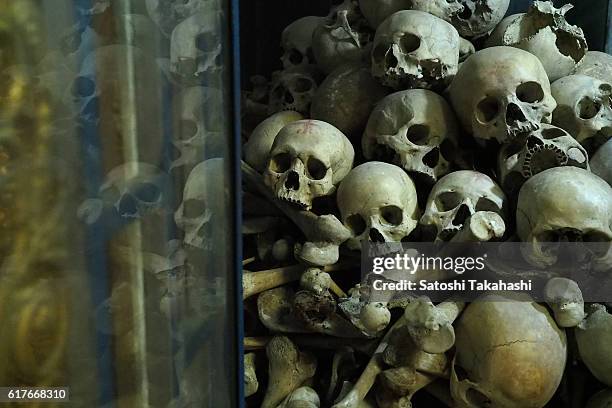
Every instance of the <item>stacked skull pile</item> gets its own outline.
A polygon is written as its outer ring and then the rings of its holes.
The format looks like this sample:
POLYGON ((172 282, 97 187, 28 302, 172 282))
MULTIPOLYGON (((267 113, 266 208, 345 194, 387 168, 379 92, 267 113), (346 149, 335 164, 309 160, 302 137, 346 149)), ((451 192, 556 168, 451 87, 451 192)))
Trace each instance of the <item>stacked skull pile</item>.
MULTIPOLYGON (((254 351, 245 358, 248 403, 265 407, 398 407, 419 406, 419 389, 437 397, 443 407, 543 407, 548 403, 570 406, 567 385, 579 376, 567 365, 584 365, 599 385, 594 388, 612 387, 612 318, 605 304, 584 304, 579 286, 565 278, 552 279, 547 286, 547 304, 536 303, 526 295, 491 294, 469 305, 449 300, 438 305, 421 298, 402 303, 370 301, 358 270, 361 242, 426 242, 521 241, 531 244, 525 260, 537 268, 546 268, 558 260, 543 244, 550 242, 598 242, 598 250, 588 255, 591 263, 609 279, 612 266, 612 194, 611 181, 612 117, 612 56, 588 50, 582 30, 564 19, 571 6, 556 9, 550 2, 537 1, 526 13, 504 17, 510 0, 343 0, 325 17, 304 17, 287 26, 281 38, 283 70, 271 73, 269 83, 259 76, 244 99, 246 141, 244 149, 245 226, 258 226, 244 235, 249 269, 244 275, 246 308, 258 316, 247 325, 246 347, 254 351), (259 392, 257 375, 267 378, 267 390, 259 392), (577 351, 569 349, 567 335, 577 338, 577 351)), ((612 401, 609 389, 594 397, 589 407, 604 407, 612 401)))

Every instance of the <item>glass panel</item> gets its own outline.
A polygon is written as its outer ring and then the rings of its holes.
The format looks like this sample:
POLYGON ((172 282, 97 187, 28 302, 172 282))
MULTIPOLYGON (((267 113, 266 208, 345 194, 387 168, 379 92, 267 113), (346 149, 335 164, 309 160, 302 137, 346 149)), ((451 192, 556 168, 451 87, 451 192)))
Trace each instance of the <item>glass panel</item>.
POLYGON ((235 406, 237 391, 234 212, 233 150, 231 50, 228 28, 229 2, 224 0, 180 1, 117 0, 0 1, 1 76, 0 109, 0 322, 0 386, 70 387, 70 405, 132 407, 235 406))

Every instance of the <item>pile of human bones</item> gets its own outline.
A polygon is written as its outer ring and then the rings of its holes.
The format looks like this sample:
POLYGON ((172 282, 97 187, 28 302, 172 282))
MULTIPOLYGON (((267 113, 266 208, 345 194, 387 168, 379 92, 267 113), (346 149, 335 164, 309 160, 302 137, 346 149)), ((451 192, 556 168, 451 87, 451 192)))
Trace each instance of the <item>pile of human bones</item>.
POLYGON ((362 242, 455 242, 522 241, 533 245, 528 261, 536 268, 545 268, 556 260, 540 246, 547 241, 602 242, 606 250, 592 257, 609 275, 612 233, 612 85, 612 56, 588 50, 582 29, 565 21, 570 5, 558 9, 550 2, 537 2, 525 13, 507 16, 509 0, 346 0, 335 4, 327 17, 305 16, 287 26, 281 37, 283 69, 266 77, 256 77, 243 99, 245 140, 243 151, 245 270, 243 281, 246 316, 245 388, 249 407, 383 407, 436 406, 463 407, 610 407, 612 398, 612 334, 611 304, 585 304, 578 284, 562 277, 552 278, 545 289, 546 303, 537 303, 526 295, 510 301, 508 293, 491 293, 482 299, 507 301, 464 303, 450 299, 437 305, 420 296, 401 302, 369 301, 369 287, 360 281, 359 254, 362 242))

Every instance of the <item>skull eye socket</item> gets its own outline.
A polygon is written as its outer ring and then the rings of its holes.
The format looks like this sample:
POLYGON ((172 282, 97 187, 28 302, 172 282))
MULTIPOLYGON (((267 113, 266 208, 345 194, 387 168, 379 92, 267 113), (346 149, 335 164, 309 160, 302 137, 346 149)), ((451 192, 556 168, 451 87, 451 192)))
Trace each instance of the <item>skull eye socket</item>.
POLYGON ((73 96, 82 98, 90 96, 94 93, 95 89, 95 85, 94 81, 86 77, 80 76, 74 80, 72 85, 71 92, 73 96))
POLYGON ((291 86, 292 89, 297 92, 304 93, 302 92, 307 92, 312 89, 313 86, 311 81, 305 78, 297 78, 292 81, 291 86))
POLYGON ((195 39, 195 45, 198 50, 203 51, 209 51, 215 45, 216 41, 217 43, 215 34, 211 32, 205 32, 197 35, 195 39))
POLYGON ((198 217, 205 213, 206 209, 206 205, 204 201, 199 199, 189 199, 184 201, 183 206, 183 216, 190 219, 198 217))
POLYGON ((291 158, 289 154, 285 153, 281 153, 276 155, 271 159, 269 168, 274 172, 279 173, 283 173, 290 169, 291 163, 291 158))
POLYGON ((347 226, 352 230, 355 235, 360 235, 365 231, 366 227, 366 223, 364 219, 361 215, 357 214, 354 214, 347 217, 346 222, 347 226))
POLYGON ((418 145, 427 145, 429 140, 430 130, 428 126, 419 124, 411 126, 408 130, 406 135, 408 140, 412 143, 418 145))
POLYGON ((590 243, 588 247, 596 256, 601 257, 607 253, 610 248, 610 241, 609 237, 602 233, 597 231, 592 231, 587 233, 583 237, 583 242, 590 243))
POLYGON ((491 97, 486 97, 478 103, 476 110, 476 116, 477 120, 481 123, 488 123, 495 119, 498 115, 500 110, 500 106, 498 102, 495 98, 491 97))
POLYGON ((451 191, 449 192, 444 192, 438 195, 435 199, 435 204, 438 210, 444 212, 449 211, 455 208, 461 204, 461 198, 460 194, 456 192, 451 191))
POLYGON ((612 93, 612 85, 604 83, 599 86, 599 90, 604 94, 608 95, 612 93))
POLYGON ((179 133, 178 138, 183 140, 190 139, 196 135, 198 130, 197 124, 195 121, 186 119, 187 120, 181 120, 179 129, 179 133))
POLYGON ((541 134, 544 139, 548 140, 553 139, 567 135, 565 131, 559 128, 546 128, 541 131, 541 134))
POLYGON ((327 172, 327 167, 324 163, 317 159, 312 157, 308 159, 307 166, 307 170, 311 178, 315 180, 320 180, 324 178, 327 172))
POLYGON ((481 211, 485 211, 498 212, 501 210, 497 204, 491 200, 485 197, 480 197, 482 198, 479 198, 476 204, 475 209, 477 212, 481 211))
POLYGON ((585 95, 578 103, 578 113, 580 118, 586 120, 594 118, 599 112, 601 108, 601 104, 598 102, 593 100, 585 95))
POLYGON ((410 53, 415 51, 421 47, 421 41, 419 37, 415 35, 410 33, 405 33, 400 40, 400 45, 404 53, 410 53))
POLYGON ((302 63, 303 61, 303 55, 296 49, 293 48, 288 51, 288 59, 290 63, 294 65, 298 65, 302 63))
POLYGON ((135 197, 140 201, 150 203, 156 202, 159 198, 161 194, 160 190, 155 184, 149 183, 141 183, 138 187, 134 192, 135 197))
POLYGON ((394 226, 397 226, 401 224, 403 220, 403 213, 402 209, 396 206, 386 206, 381 209, 381 217, 385 222, 394 226))
POLYGON ((541 102, 544 98, 544 93, 542 87, 536 82, 530 81, 522 84, 517 87, 516 94, 519 100, 526 103, 532 103, 541 102))

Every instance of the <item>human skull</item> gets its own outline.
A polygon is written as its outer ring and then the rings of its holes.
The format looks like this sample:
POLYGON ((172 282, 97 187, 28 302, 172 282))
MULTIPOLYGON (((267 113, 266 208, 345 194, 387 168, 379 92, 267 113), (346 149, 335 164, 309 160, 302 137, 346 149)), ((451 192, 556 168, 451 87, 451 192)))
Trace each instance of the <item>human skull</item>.
POLYGON ((222 64, 219 60, 222 56, 222 42, 220 37, 222 17, 220 10, 214 10, 201 11, 192 15, 181 22, 172 30, 170 49, 170 71, 178 81, 188 85, 196 85, 202 81, 204 75, 218 72, 222 68, 222 64))
POLYGON ((557 10, 551 2, 535 1, 526 13, 507 17, 496 29, 487 43, 488 46, 513 46, 529 52, 537 56, 545 69, 551 82, 571 74, 587 52, 587 44, 581 28, 569 24, 565 18, 565 14, 573 7, 570 3, 557 10))
POLYGON ((335 126, 353 140, 360 138, 372 109, 389 91, 373 78, 369 68, 359 63, 347 63, 333 71, 319 86, 311 104, 311 118, 325 121, 335 126))
POLYGON ((362 141, 363 152, 366 158, 391 162, 410 172, 425 176, 430 181, 434 181, 449 172, 448 152, 457 149, 458 126, 451 108, 442 97, 429 90, 416 89, 397 92, 386 97, 376 105, 370 116, 362 141))
POLYGON ((545 307, 534 302, 526 295, 512 297, 494 294, 481 297, 467 307, 456 324, 456 354, 451 367, 451 393, 457 408, 477 408, 487 406, 502 408, 544 407, 558 388, 564 372, 567 350, 567 342, 565 332, 558 327, 545 307))
POLYGON ((152 165, 140 162, 130 162, 116 167, 109 172, 99 190, 99 196, 103 203, 114 207, 119 216, 126 218, 141 218, 154 209, 161 209, 168 199, 168 176, 152 165))
POLYGON ((362 164, 354 168, 342 182, 338 189, 337 202, 341 215, 341 220, 354 236, 347 241, 347 246, 352 249, 361 250, 361 241, 384 242, 399 242, 410 234, 416 227, 419 215, 416 190, 414 184, 408 175, 400 168, 391 164, 373 161, 362 164))
POLYGON ((220 227, 219 222, 215 222, 215 219, 223 219, 227 197, 224 163, 222 158, 212 158, 204 161, 195 166, 187 178, 183 193, 182 201, 174 215, 175 223, 184 233, 184 242, 190 246, 202 249, 210 249, 213 244, 213 240, 218 239, 218 235, 223 233, 215 230, 220 227))
POLYGON ((332 8, 330 14, 314 31, 312 42, 312 49, 318 66, 326 73, 330 73, 343 64, 349 62, 359 62, 367 60, 366 56, 369 52, 374 33, 367 25, 365 20, 360 11, 357 0, 345 0, 340 4, 332 8))
POLYGON ((404 10, 395 13, 388 17, 377 29, 372 49, 372 73, 385 85, 395 89, 410 88, 444 88, 450 81, 457 71, 459 55, 459 36, 456 29, 444 20, 422 11, 404 10))
POLYGON ((489 177, 485 174, 469 170, 461 170, 446 175, 435 184, 428 198, 424 214, 420 221, 426 239, 432 239, 446 241, 453 237, 456 233, 462 229, 466 220, 475 213, 481 211, 491 211, 497 213, 505 219, 506 203, 506 197, 500 187, 489 177))
POLYGON ((264 175, 265 183, 274 190, 275 196, 279 199, 296 205, 305 209, 310 209, 315 198, 329 195, 333 193, 340 182, 349 172, 353 165, 354 151, 350 142, 343 133, 333 126, 325 122, 316 120, 301 120, 287 124, 278 134, 272 146, 269 163, 264 175))
POLYGON ((320 78, 320 74, 315 66, 300 66, 279 71, 275 71, 272 75, 268 104, 268 114, 272 114, 284 110, 293 110, 303 114, 308 114, 313 96, 315 95, 320 78))
POLYGON ((223 139, 222 135, 223 127, 223 113, 220 109, 222 105, 222 94, 218 89, 206 87, 190 87, 183 90, 175 99, 175 125, 172 143, 179 156, 171 163, 171 168, 194 165, 199 162, 204 155, 205 145, 211 141, 223 139))
POLYGON ((586 170, 571 166, 552 168, 539 173, 528 180, 522 187, 519 193, 516 214, 517 234, 521 241, 529 243, 529 247, 522 247, 525 258, 531 263, 540 267, 551 266, 557 262, 559 254, 550 243, 563 242, 595 242, 601 245, 586 247, 581 262, 585 264, 592 262, 606 265, 612 253, 612 188, 604 181, 586 170))
POLYGON ((202 10, 206 9, 208 13, 212 10, 220 10, 221 6, 217 0, 146 0, 146 5, 147 11, 150 17, 155 23, 163 34, 167 37, 171 36, 172 31, 180 22, 202 10))
POLYGON ((295 67, 315 64, 315 60, 312 48, 312 40, 315 29, 324 22, 325 18, 317 16, 308 16, 297 19, 287 26, 283 31, 281 37, 281 46, 284 52, 281 58, 284 69, 295 67))
POLYGON ((604 180, 610 185, 612 185, 612 160, 609 159, 612 157, 612 140, 610 140, 598 149, 590 161, 591 171, 600 177, 604 180))
POLYGON ((456 28, 461 36, 470 37, 477 37, 485 34, 490 31, 501 21, 509 6, 509 0, 381 0, 360 0, 360 6, 363 13, 372 27, 377 27, 389 16, 398 11, 407 9, 418 10, 432 14, 449 22, 456 28))
POLYGON ((552 167, 567 166, 574 166, 589 170, 588 153, 571 135, 562 129, 546 124, 541 124, 540 129, 530 132, 526 139, 509 143, 501 147, 498 157, 499 177, 503 190, 509 194, 515 194, 525 180, 542 171, 552 167))
POLYGON ((593 375, 600 381, 608 386, 612 387, 612 355, 609 351, 609 347, 612 342, 612 316, 603 305, 596 304, 591 306, 590 312, 585 320, 576 328, 575 333, 577 343, 580 356, 593 375))
POLYGON ((588 51, 585 56, 576 68, 575 75, 586 75, 607 83, 612 83, 612 55, 603 52, 595 51, 588 51))
POLYGON ((557 102, 557 107, 553 113, 553 124, 566 130, 572 135, 591 153, 595 152, 598 148, 612 138, 612 85, 594 78, 582 75, 571 75, 554 82, 551 87, 552 93, 557 102))
POLYGON ((528 52, 510 47, 492 47, 477 52, 466 60, 462 65, 449 88, 450 100, 465 130, 479 139, 486 140, 497 139, 501 144, 510 141, 528 132, 538 129, 540 123, 550 123, 556 103, 551 94, 549 80, 538 58, 528 52))
POLYGON ((270 151, 275 138, 280 130, 289 123, 304 119, 300 113, 292 111, 281 111, 267 118, 256 127, 243 147, 245 161, 260 173, 264 171, 267 166, 270 156, 270 151))

